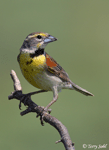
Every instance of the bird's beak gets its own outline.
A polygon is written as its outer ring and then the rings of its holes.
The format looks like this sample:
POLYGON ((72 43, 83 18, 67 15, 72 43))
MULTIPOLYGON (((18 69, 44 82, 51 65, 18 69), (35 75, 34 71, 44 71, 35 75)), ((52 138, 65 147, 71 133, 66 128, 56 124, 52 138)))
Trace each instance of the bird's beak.
POLYGON ((50 35, 49 36, 45 38, 44 43, 45 44, 56 41, 58 39, 50 35))

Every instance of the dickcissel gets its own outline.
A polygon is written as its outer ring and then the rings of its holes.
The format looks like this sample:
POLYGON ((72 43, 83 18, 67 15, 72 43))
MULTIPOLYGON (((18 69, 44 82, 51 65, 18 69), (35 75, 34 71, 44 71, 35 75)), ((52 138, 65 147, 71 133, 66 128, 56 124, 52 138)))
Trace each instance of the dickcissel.
POLYGON ((27 81, 34 86, 40 89, 42 89, 37 93, 48 91, 52 91, 53 93, 53 100, 46 106, 44 110, 46 110, 57 100, 59 91, 61 91, 61 89, 66 89, 75 90, 87 96, 93 96, 93 94, 80 87, 74 83, 70 80, 68 75, 62 67, 50 56, 45 52, 45 48, 48 43, 53 42, 57 40, 58 39, 52 36, 47 33, 39 32, 35 32, 30 34, 25 38, 25 39, 20 49, 20 53, 18 56, 18 60, 22 73, 27 81))

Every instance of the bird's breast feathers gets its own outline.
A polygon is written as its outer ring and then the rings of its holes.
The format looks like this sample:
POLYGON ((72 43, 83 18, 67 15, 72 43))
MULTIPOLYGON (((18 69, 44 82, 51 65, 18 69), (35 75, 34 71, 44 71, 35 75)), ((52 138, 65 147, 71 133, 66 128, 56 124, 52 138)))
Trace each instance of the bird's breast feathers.
POLYGON ((44 55, 40 55, 36 57, 32 57, 34 58, 30 57, 30 54, 26 53, 22 53, 18 56, 19 58, 18 57, 19 61, 19 62, 21 69, 26 68, 30 69, 34 69, 35 68, 37 70, 41 70, 41 68, 43 68, 46 63, 46 59, 44 55))
POLYGON ((20 53, 18 57, 18 60, 22 73, 28 82, 34 86, 38 88, 40 88, 35 81, 34 77, 35 79, 37 75, 38 74, 40 73, 45 70, 44 69, 46 63, 46 59, 44 55, 40 55, 36 57, 30 57, 30 54, 26 53, 20 53))
POLYGON ((18 60, 22 73, 28 82, 34 86, 41 89, 50 90, 52 89, 53 85, 55 85, 62 82, 62 80, 57 77, 50 75, 51 73, 47 71, 47 63, 48 65, 52 65, 54 66, 53 62, 49 62, 51 61, 44 56, 46 55, 40 55, 36 57, 31 58, 29 54, 27 53, 21 53, 20 55, 19 53, 18 60))

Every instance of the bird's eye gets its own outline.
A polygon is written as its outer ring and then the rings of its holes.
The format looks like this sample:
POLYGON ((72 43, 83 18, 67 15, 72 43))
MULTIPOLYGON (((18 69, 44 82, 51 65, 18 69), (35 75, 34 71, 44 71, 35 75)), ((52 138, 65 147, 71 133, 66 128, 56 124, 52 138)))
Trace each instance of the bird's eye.
POLYGON ((40 39, 43 37, 39 35, 38 34, 37 38, 40 39))

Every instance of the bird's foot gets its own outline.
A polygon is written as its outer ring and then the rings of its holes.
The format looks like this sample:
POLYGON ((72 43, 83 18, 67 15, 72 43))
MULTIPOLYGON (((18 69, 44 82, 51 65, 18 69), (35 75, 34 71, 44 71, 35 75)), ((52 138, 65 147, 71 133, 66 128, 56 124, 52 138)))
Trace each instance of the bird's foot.
POLYGON ((27 102, 28 98, 30 98, 30 95, 28 94, 23 94, 22 98, 20 99, 19 108, 21 111, 21 102, 25 103, 23 104, 26 105, 26 100, 27 102))
POLYGON ((45 90, 41 90, 39 91, 31 92, 27 94, 23 94, 23 95, 20 101, 19 105, 19 109, 21 109, 21 102, 23 102, 25 106, 26 104, 26 102, 29 97, 30 99, 30 96, 40 93, 44 92, 48 92, 45 90))
POLYGON ((49 113, 50 114, 52 110, 47 108, 46 106, 45 109, 43 105, 42 107, 43 109, 41 113, 37 114, 36 118, 37 117, 41 116, 40 117, 40 121, 42 126, 44 126, 44 118, 45 114, 49 113))

